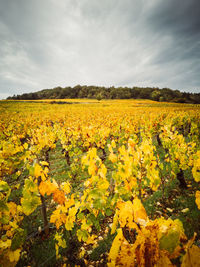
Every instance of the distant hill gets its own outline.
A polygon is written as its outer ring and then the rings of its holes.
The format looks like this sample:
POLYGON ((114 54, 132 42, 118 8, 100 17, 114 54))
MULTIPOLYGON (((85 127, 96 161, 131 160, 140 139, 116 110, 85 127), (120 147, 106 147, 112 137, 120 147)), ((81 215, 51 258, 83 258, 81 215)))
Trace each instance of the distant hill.
POLYGON ((60 99, 71 98, 73 99, 80 98, 99 99, 97 100, 106 99, 149 99, 157 101, 161 101, 181 103, 187 103, 200 104, 200 93, 193 93, 181 92, 178 90, 174 90, 167 88, 162 88, 162 89, 154 87, 131 87, 133 88, 125 87, 109 87, 95 86, 77 85, 74 87, 58 87, 51 89, 45 89, 37 92, 31 93, 27 93, 20 95, 9 97, 6 99, 21 100, 27 100, 50 99, 60 99))

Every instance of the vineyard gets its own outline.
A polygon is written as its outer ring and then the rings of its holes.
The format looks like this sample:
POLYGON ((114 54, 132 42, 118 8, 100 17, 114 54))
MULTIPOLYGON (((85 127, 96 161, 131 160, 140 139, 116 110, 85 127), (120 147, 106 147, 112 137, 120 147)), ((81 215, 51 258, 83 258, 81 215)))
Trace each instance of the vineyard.
POLYGON ((0 266, 134 266, 147 267, 176 266, 189 267, 200 266, 200 105, 161 103, 148 100, 105 100, 100 101, 71 99, 59 101, 0 101, 0 108, 0 266))

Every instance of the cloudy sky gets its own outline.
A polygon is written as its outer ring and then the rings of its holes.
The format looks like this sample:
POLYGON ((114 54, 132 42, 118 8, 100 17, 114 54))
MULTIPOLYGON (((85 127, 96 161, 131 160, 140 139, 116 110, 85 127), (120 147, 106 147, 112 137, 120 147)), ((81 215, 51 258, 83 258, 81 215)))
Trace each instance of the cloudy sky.
POLYGON ((200 0, 194 0, 0 0, 0 98, 5 98, 10 95, 36 91, 47 88, 52 88, 58 86, 92 85, 117 86, 151 86, 166 87, 191 92, 200 92, 200 0))

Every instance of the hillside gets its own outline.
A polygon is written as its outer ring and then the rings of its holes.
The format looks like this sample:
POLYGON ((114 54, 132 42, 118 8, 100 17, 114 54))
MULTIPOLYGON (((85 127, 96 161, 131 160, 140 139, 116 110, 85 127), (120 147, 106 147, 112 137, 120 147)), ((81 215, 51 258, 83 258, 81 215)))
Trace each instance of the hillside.
POLYGON ((74 87, 56 87, 52 89, 45 89, 32 93, 25 93, 21 95, 13 95, 12 97, 8 97, 7 99, 20 100, 25 100, 48 99, 60 99, 71 98, 75 99, 78 98, 99 99, 97 100, 106 99, 149 99, 157 101, 161 101, 181 103, 187 103, 200 104, 200 93, 193 93, 181 92, 178 90, 174 90, 167 88, 162 88, 162 89, 155 87, 131 87, 133 88, 125 87, 109 87, 95 86, 77 85, 74 87))

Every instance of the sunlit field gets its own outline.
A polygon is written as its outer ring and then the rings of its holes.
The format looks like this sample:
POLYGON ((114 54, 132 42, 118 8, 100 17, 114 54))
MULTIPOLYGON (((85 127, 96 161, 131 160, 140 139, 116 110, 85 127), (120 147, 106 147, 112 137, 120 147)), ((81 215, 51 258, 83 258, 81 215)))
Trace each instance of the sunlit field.
POLYGON ((135 266, 198 266, 200 259, 200 105, 159 102, 148 100, 109 100, 83 99, 51 99, 32 101, 0 101, 0 231, 1 235, 0 248, 0 265, 5 266, 135 266))

